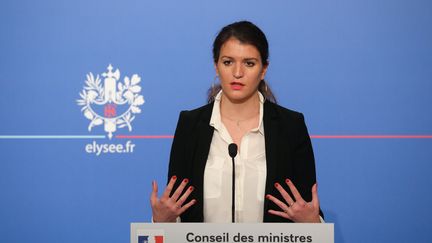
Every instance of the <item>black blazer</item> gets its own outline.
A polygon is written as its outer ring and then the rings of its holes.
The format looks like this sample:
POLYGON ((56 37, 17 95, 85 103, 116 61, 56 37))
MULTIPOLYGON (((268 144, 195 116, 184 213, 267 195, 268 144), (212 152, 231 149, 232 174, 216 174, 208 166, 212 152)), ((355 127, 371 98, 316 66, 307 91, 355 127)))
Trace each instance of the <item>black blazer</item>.
MULTIPOLYGON (((288 186, 284 182, 286 178, 291 179, 304 199, 310 202, 312 198, 311 189, 316 180, 314 158, 310 139, 302 114, 282 107, 265 100, 263 119, 265 139, 265 146, 267 169, 265 195, 270 194, 284 201, 280 194, 274 187, 274 183, 278 182, 290 193, 288 186)), ((182 111, 179 118, 171 150, 168 177, 168 181, 174 174, 178 178, 175 189, 179 184, 186 177, 195 188, 189 199, 196 198, 198 202, 181 215, 181 222, 203 222, 203 191, 204 171, 214 130, 209 124, 214 102, 191 111, 182 111)), ((265 198, 263 222, 291 222, 291 221, 268 213, 268 209, 281 210, 272 202, 265 198)))

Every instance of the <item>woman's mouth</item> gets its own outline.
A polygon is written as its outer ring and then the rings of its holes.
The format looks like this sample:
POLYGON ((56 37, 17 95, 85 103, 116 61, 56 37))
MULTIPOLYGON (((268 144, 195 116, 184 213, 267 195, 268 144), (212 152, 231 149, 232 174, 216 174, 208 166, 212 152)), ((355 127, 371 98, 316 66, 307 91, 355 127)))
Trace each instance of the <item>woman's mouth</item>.
POLYGON ((239 82, 231 82, 230 85, 233 90, 241 90, 243 87, 245 85, 239 82))

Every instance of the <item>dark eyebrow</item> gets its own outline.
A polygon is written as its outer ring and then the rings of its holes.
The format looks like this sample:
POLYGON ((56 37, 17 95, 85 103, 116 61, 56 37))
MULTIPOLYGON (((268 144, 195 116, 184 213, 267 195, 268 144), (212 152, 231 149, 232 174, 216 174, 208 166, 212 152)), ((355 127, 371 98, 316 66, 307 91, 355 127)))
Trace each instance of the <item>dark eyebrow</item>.
MULTIPOLYGON (((246 61, 253 61, 251 60, 255 61, 259 61, 259 59, 258 58, 250 57, 248 58, 243 59, 246 61)), ((227 56, 222 56, 219 58, 223 58, 234 59, 233 57, 227 56)))
POLYGON ((225 58, 234 59, 232 57, 226 56, 222 56, 219 58, 225 58))

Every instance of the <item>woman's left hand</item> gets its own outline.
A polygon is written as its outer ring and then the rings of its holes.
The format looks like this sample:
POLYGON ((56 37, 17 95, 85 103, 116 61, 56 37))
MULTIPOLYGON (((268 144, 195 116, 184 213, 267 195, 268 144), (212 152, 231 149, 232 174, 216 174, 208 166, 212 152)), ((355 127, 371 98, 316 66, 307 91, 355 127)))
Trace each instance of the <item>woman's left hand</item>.
POLYGON ((266 195, 266 198, 270 200, 280 207, 284 211, 269 210, 268 212, 271 214, 283 217, 291 220, 295 222, 310 223, 317 223, 321 222, 319 214, 319 202, 316 182, 312 187, 312 202, 307 202, 302 198, 300 194, 290 179, 286 179, 286 183, 289 187, 293 195, 295 200, 294 201, 291 197, 279 183, 275 183, 275 186, 282 196, 286 202, 283 202, 271 195, 266 195))

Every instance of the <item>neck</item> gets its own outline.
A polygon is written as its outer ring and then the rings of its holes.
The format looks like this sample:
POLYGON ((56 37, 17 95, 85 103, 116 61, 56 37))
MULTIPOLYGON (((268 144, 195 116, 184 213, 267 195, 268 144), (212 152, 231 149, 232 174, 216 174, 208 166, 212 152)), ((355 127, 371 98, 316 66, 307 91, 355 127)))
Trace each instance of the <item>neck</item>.
POLYGON ((222 94, 220 106, 221 114, 224 116, 234 120, 243 120, 248 119, 255 115, 259 113, 260 105, 260 101, 258 91, 256 93, 247 99, 241 102, 234 102, 226 96, 222 94))

